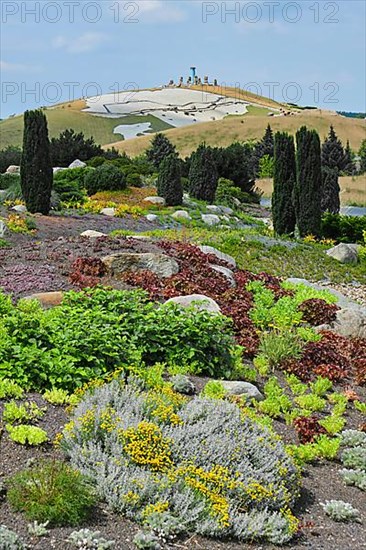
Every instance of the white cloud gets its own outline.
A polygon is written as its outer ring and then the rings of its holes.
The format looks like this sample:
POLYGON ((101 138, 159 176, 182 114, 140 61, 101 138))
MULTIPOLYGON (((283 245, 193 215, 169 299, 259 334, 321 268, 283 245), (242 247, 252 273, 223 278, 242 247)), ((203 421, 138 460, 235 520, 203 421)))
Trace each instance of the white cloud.
POLYGON ((136 21, 146 23, 159 23, 163 22, 170 23, 182 21, 186 18, 186 15, 176 0, 132 0, 119 0, 119 4, 126 14, 128 14, 125 21, 128 22, 128 17, 136 21))
POLYGON ((32 66, 23 64, 14 63, 10 63, 3 60, 0 60, 0 70, 3 71, 15 71, 13 72, 20 71, 39 71, 40 67, 36 66, 32 66))
POLYGON ((60 48, 64 49, 67 53, 84 53, 89 52, 96 49, 100 44, 104 42, 107 38, 103 33, 93 32, 89 32, 82 34, 76 38, 67 37, 63 35, 57 36, 53 41, 53 46, 56 48, 60 48))

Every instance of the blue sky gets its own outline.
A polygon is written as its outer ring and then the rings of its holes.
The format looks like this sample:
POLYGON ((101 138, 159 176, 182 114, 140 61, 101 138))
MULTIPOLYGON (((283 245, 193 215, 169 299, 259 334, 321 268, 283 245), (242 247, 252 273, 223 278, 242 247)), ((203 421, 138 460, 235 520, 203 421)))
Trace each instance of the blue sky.
POLYGON ((1 6, 1 118, 35 107, 89 95, 126 89, 156 86, 189 74, 189 66, 196 65, 200 76, 207 75, 221 83, 245 87, 276 99, 337 110, 365 111, 366 79, 365 34, 366 10, 364 1, 260 1, 234 2, 187 0, 60 0, 27 1, 3 0, 1 6))

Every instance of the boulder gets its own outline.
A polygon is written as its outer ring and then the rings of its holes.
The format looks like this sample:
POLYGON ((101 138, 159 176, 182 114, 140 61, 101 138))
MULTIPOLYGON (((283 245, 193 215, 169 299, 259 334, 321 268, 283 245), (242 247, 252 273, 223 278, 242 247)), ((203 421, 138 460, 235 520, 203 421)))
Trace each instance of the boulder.
POLYGON ((13 174, 20 174, 20 166, 15 165, 11 165, 7 168, 6 173, 13 174))
POLYGON ((222 208, 216 205, 207 205, 206 207, 209 212, 214 214, 218 214, 222 213, 222 208))
POLYGON ((354 338, 366 338, 366 308, 361 307, 358 309, 349 309, 347 308, 338 310, 336 314, 336 319, 333 325, 332 330, 338 334, 345 337, 354 338))
POLYGON ((36 293, 28 296, 23 299, 30 300, 35 300, 39 301, 44 308, 48 308, 60 305, 63 299, 64 293, 60 291, 53 291, 55 292, 36 293))
POLYGON ((163 197, 155 196, 149 196, 145 198, 144 197, 144 202, 148 202, 152 204, 158 205, 165 206, 166 202, 164 198, 163 197))
POLYGON ((221 217, 221 221, 226 223, 226 224, 231 222, 230 218, 228 216, 224 215, 222 216, 221 217))
POLYGON ((115 215, 116 209, 112 207, 113 208, 105 208, 101 210, 100 214, 111 217, 114 217, 115 215))
POLYGON ((231 256, 220 251, 212 246, 202 245, 203 246, 199 246, 199 248, 203 253, 207 254, 214 255, 219 259, 224 261, 230 265, 234 268, 236 268, 236 263, 235 259, 231 256))
POLYGON ((211 313, 217 314, 221 313, 219 305, 212 299, 204 295, 196 294, 191 295, 174 297, 166 301, 165 303, 173 303, 185 308, 193 306, 200 311, 207 311, 211 313))
POLYGON ((59 167, 54 167, 53 169, 53 173, 55 174, 61 171, 67 170, 67 168, 59 167))
POLYGON ((180 219, 191 220, 191 216, 189 214, 186 210, 179 210, 173 213, 171 217, 177 220, 180 219))
POLYGON ((79 168, 86 167, 87 165, 85 162, 81 161, 78 159, 77 159, 73 161, 69 166, 70 169, 75 168, 79 168))
POLYGON ((210 264, 210 267, 217 272, 225 276, 230 284, 231 287, 234 288, 237 286, 235 281, 233 272, 229 269, 225 267, 213 264, 210 264))
POLYGON ((239 381, 220 381, 225 390, 227 394, 232 395, 237 395, 246 397, 248 399, 254 399, 260 401, 264 399, 264 397, 255 385, 247 382, 239 381))
POLYGON ((335 259, 342 263, 347 264, 356 264, 358 261, 358 249, 357 245, 353 244, 341 243, 330 249, 325 253, 330 257, 335 259))
POLYGON ((105 234, 97 231, 91 230, 87 230, 80 234, 82 235, 79 235, 83 237, 94 238, 103 237, 108 236, 105 234))
POLYGON ((23 213, 27 212, 26 206, 24 205, 16 205, 11 208, 14 212, 23 213))
POLYGON ((222 213, 227 215, 230 216, 234 213, 234 210, 232 208, 225 206, 221 206, 220 204, 220 208, 222 212, 222 213))
POLYGON ((220 224, 220 217, 214 214, 202 214, 202 220, 206 225, 211 226, 215 226, 219 224, 220 224))
POLYGON ((117 278, 123 273, 129 271, 133 271, 133 272, 146 270, 156 274, 157 276, 162 278, 171 276, 179 272, 179 265, 175 260, 166 255, 158 253, 124 253, 116 253, 103 258, 102 260, 111 275, 117 278))
POLYGON ((189 378, 189 376, 177 374, 179 375, 174 375, 170 380, 173 385, 173 388, 176 392, 187 395, 191 395, 195 393, 196 389, 195 385, 193 383, 189 378))
POLYGON ((146 218, 149 222, 154 222, 159 220, 157 219, 159 219, 157 215, 153 214, 148 214, 145 216, 146 218))
POLYGON ((7 227, 5 223, 1 220, 0 221, 0 238, 3 238, 7 230, 7 227))

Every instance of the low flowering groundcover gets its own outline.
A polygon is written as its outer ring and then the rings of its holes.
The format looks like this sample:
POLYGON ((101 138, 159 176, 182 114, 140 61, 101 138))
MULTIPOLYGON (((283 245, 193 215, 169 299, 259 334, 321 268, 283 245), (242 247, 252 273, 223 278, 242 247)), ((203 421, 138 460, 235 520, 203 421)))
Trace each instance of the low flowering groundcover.
POLYGON ((194 532, 211 537, 234 537, 241 541, 264 540, 279 544, 289 541, 298 529, 298 521, 291 511, 299 492, 299 472, 279 437, 244 414, 236 404, 221 400, 206 399, 199 397, 189 400, 177 394, 170 387, 144 392, 132 385, 117 379, 85 394, 64 430, 60 444, 70 458, 74 467, 93 480, 100 496, 115 510, 145 525, 162 530, 164 534, 194 532))

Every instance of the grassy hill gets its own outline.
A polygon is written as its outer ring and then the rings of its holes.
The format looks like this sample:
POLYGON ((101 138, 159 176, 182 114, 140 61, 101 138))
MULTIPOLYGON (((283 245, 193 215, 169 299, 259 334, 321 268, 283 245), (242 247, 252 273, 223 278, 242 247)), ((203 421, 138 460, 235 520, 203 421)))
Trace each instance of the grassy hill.
MULTIPOLYGON (((300 126, 305 125, 318 131, 322 140, 327 134, 332 123, 340 139, 345 143, 349 139, 352 150, 358 150, 362 141, 366 136, 365 120, 345 118, 330 111, 312 110, 304 110, 293 116, 268 117, 268 109, 257 107, 249 107, 249 113, 242 116, 230 116, 222 120, 208 122, 180 128, 169 129, 166 134, 177 147, 182 156, 188 155, 202 142, 212 146, 226 146, 235 141, 257 140, 262 137, 268 122, 274 131, 287 131, 294 135, 300 126)), ((140 154, 150 145, 151 136, 143 136, 122 142, 114 143, 116 148, 133 156, 140 154)))
MULTIPOLYGON (((299 127, 304 124, 318 131, 322 139, 327 135, 331 123, 334 127, 336 132, 344 143, 349 139, 352 149, 358 150, 362 140, 366 137, 365 120, 346 118, 331 111, 313 110, 299 110, 244 90, 232 88, 193 86, 191 90, 214 93, 250 102, 247 115, 229 116, 222 120, 194 124, 179 128, 173 128, 168 124, 151 115, 110 118, 95 116, 82 111, 86 106, 85 100, 78 100, 46 109, 51 138, 56 137, 63 129, 72 128, 78 132, 83 131, 86 137, 93 137, 98 144, 113 146, 134 156, 144 151, 150 144, 151 136, 143 136, 124 141, 121 136, 113 133, 113 129, 120 124, 133 124, 139 122, 150 122, 153 132, 164 131, 175 144, 183 157, 188 154, 204 141, 209 145, 227 146, 234 141, 256 140, 261 138, 268 123, 270 123, 274 131, 281 130, 294 134, 299 127), (269 113, 280 109, 285 109, 292 112, 292 116, 268 117, 269 113)), ((0 149, 10 145, 22 145, 23 117, 18 116, 0 122, 0 149)))
MULTIPOLYGON (((66 129, 73 128, 77 133, 82 131, 87 138, 94 136, 95 142, 101 145, 107 143, 112 144, 121 140, 121 135, 113 133, 113 129, 120 124, 133 124, 137 123, 150 122, 154 132, 162 131, 172 127, 170 125, 151 115, 137 117, 132 115, 128 117, 110 118, 94 116, 81 110, 87 107, 84 100, 79 100, 69 103, 61 104, 45 110, 48 122, 50 137, 57 137, 60 133, 66 129)), ((0 150, 9 145, 22 146, 23 124, 23 115, 0 121, 0 150)))

